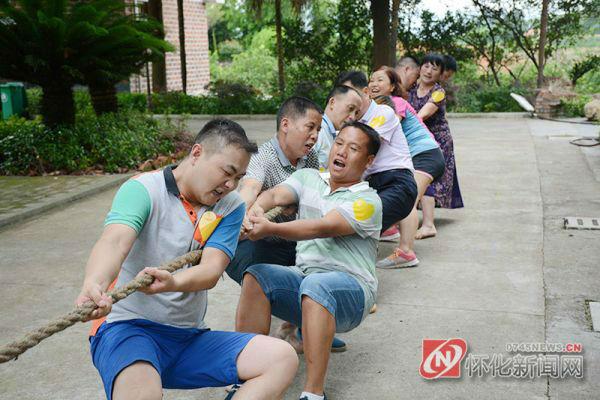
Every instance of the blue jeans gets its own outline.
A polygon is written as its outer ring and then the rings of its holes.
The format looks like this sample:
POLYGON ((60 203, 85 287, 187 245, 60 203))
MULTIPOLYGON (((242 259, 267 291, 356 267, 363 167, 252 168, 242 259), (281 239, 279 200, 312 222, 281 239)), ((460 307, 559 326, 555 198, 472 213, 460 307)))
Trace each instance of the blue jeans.
POLYGON ((295 264, 296 250, 296 242, 286 241, 275 242, 264 240, 253 241, 249 240, 244 240, 239 242, 234 257, 226 269, 228 276, 241 285, 244 273, 248 267, 255 264, 264 263, 290 266, 295 264))
POLYGON ((271 305, 271 313, 281 319, 292 323, 298 326, 302 326, 302 296, 307 296, 324 307, 334 316, 336 325, 336 332, 340 333, 349 331, 357 327, 362 321, 365 309, 365 296, 362 287, 354 277, 347 273, 336 271, 321 273, 314 273, 304 276, 295 269, 273 264, 258 264, 247 268, 246 273, 251 274, 258 282, 271 305))

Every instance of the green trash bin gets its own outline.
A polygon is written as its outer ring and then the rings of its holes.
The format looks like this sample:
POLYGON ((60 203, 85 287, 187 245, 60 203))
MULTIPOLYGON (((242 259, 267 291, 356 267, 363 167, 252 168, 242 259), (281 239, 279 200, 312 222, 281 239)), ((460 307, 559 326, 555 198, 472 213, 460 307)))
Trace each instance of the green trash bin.
POLYGON ((22 116, 25 114, 27 107, 27 103, 25 87, 22 83, 14 82, 0 85, 0 96, 2 107, 2 113, 3 119, 7 119, 13 115, 18 115, 22 116))

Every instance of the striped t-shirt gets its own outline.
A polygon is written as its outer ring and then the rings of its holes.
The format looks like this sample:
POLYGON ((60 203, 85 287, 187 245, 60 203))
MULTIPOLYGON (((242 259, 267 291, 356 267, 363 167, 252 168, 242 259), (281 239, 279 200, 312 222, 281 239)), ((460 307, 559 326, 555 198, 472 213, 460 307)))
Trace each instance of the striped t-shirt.
POLYGON ((317 170, 304 169, 294 173, 283 184, 297 197, 298 219, 320 219, 333 210, 338 211, 354 229, 355 233, 351 235, 298 241, 295 268, 304 274, 335 271, 345 272, 355 276, 365 291, 365 308, 368 312, 375 301, 377 289, 375 266, 379 236, 382 224, 382 206, 381 201, 375 190, 370 187, 367 182, 363 181, 350 187, 339 188, 332 192, 328 181, 317 170))
MULTIPOLYGON (((257 153, 252 155, 244 179, 251 178, 256 180, 262 184, 260 192, 270 189, 281 183, 291 176, 296 171, 305 168, 310 168, 319 169, 319 164, 318 155, 313 148, 306 157, 299 159, 295 167, 290 162, 281 148, 276 135, 270 140, 262 144, 259 148, 257 153)), ((275 218, 276 223, 293 221, 296 215, 280 215, 275 218)), ((271 236, 264 239, 270 242, 283 242, 281 238, 271 236)))

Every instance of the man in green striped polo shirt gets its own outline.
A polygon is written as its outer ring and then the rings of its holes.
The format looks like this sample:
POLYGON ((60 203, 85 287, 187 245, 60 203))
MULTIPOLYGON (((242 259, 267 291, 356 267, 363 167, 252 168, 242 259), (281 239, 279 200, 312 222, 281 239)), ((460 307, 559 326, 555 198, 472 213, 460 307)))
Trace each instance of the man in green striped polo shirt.
POLYGON ((375 263, 382 218, 382 207, 380 197, 362 178, 364 171, 371 165, 380 145, 379 136, 374 129, 360 122, 350 122, 344 126, 336 137, 329 156, 329 177, 311 169, 298 170, 281 184, 261 194, 250 211, 250 220, 253 224, 249 236, 253 241, 271 235, 297 241, 296 265, 289 267, 271 264, 259 264, 249 267, 244 275, 236 322, 236 331, 268 334, 272 315, 302 327, 304 347, 307 363, 307 378, 300 400, 321 400, 325 398, 323 390, 331 343, 336 332, 347 332, 357 327, 368 314, 375 301, 377 288, 375 263), (298 220, 273 224, 262 215, 266 209, 293 204, 298 205, 298 220))

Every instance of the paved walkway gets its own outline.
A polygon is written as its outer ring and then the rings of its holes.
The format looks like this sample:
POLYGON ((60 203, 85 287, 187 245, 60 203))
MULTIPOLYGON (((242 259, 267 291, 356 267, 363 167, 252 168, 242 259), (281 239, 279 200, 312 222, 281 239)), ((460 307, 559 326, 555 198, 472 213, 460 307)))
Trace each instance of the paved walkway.
MULTIPOLYGON (((377 314, 369 316, 361 327, 341 337, 349 343, 349 351, 332 355, 326 390, 330 399, 565 399, 595 399, 600 388, 600 333, 592 332, 585 311, 585 300, 600 300, 600 256, 597 250, 600 231, 565 231, 560 227, 563 216, 600 216, 600 181, 594 170, 600 151, 582 150, 567 143, 569 136, 593 133, 594 128, 522 119, 459 119, 451 121, 457 155, 458 171, 466 209, 437 212, 439 237, 416 243, 421 265, 411 270, 378 271, 380 284, 377 314), (503 353, 507 343, 534 342, 583 343, 586 373, 584 380, 550 381, 544 378, 529 380, 464 377, 458 380, 426 381, 418 375, 422 338, 464 337, 472 354, 503 353)), ((100 233, 114 190, 110 190, 0 233, 0 345, 70 309, 81 285, 84 264, 91 248, 100 233)), ((103 399, 100 380, 90 360, 86 337, 87 325, 80 324, 47 340, 9 364, 0 364, 0 399, 103 399)), ((207 319, 213 329, 232 329, 239 288, 226 277, 211 293, 207 319)), ((222 388, 194 391, 165 391, 165 399, 224 399, 222 388)), ((296 400, 304 377, 304 363, 287 399, 296 400)), ((258 140, 267 138, 269 130, 255 121, 258 140)), ((385 256, 392 248, 386 244, 379 249, 385 256)))
POLYGON ((82 176, 42 176, 36 177, 0 176, 0 228, 29 219, 55 208, 62 208, 68 203, 103 191, 108 188, 116 186, 128 178, 132 174, 116 174, 118 175, 82 176))

